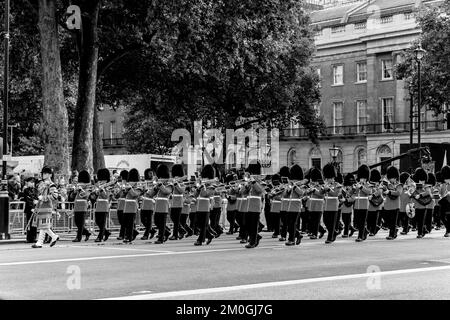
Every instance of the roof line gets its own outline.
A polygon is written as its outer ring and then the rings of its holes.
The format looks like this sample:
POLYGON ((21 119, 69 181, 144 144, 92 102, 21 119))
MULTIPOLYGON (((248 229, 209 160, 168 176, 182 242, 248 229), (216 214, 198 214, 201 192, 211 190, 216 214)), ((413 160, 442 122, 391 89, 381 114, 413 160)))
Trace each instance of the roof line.
POLYGON ((364 2, 346 11, 346 12, 341 20, 341 23, 347 23, 349 16, 354 12, 361 9, 366 6, 370 3, 370 0, 366 1, 368 2, 364 2))

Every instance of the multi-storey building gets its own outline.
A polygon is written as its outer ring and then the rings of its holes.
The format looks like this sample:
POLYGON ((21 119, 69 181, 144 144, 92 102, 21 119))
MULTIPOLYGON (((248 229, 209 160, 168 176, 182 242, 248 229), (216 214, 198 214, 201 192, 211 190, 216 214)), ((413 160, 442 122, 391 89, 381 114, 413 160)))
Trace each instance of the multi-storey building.
POLYGON ((103 108, 105 109, 99 112, 99 119, 100 135, 103 141, 104 155, 127 154, 125 143, 123 137, 124 126, 123 125, 123 120, 124 113, 122 108, 115 110, 108 108, 103 108))
MULTIPOLYGON (((318 145, 312 144, 308 139, 306 130, 295 125, 283 131, 280 146, 280 165, 300 164, 302 167, 321 166, 332 160, 329 149, 334 146, 339 148, 338 160, 344 173, 353 171, 362 163, 372 164, 400 154, 401 146, 410 143, 410 109, 411 103, 408 85, 404 80, 396 79, 393 66, 402 59, 402 53, 420 34, 415 15, 420 14, 422 6, 433 5, 441 1, 389 0, 373 0, 371 1, 353 1, 349 4, 333 2, 334 6, 311 13, 312 21, 317 30, 315 41, 316 49, 313 64, 319 74, 322 98, 316 110, 325 120, 327 127, 324 133, 320 136, 318 145)), ((444 115, 435 116, 424 107, 421 111, 422 143, 436 143, 449 141, 450 135, 448 124, 444 119, 444 115)), ((413 129, 417 129, 417 123, 413 123, 413 129)))

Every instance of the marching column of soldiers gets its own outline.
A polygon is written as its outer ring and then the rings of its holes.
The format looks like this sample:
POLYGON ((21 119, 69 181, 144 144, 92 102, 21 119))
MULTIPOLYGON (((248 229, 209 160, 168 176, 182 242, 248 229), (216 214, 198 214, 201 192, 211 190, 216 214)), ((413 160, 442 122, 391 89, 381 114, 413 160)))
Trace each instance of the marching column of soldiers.
POLYGON ((311 168, 304 173, 300 166, 282 167, 278 173, 270 176, 261 175, 261 165, 257 162, 250 164, 244 173, 229 171, 221 182, 219 171, 212 165, 204 166, 199 176, 186 177, 182 164, 174 164, 170 170, 165 164, 160 164, 154 174, 150 168, 146 170, 142 180, 137 169, 123 170, 116 182, 107 168, 98 170, 95 183, 91 183, 91 177, 87 171, 79 172, 78 181, 72 184, 58 185, 52 181, 52 170, 46 166, 42 171, 42 180, 38 182, 35 193, 26 192, 28 210, 34 214, 28 214, 27 239, 36 238, 38 230, 39 236, 33 248, 41 248, 46 241, 53 247, 59 238, 52 230, 52 219, 57 209, 57 202, 74 202, 72 218, 77 231, 73 242, 88 241, 93 230, 86 227, 86 219, 92 211, 97 231, 95 242, 106 242, 112 233, 107 228, 112 220, 112 204, 116 203, 117 220, 120 227, 117 239, 127 243, 134 243, 139 233, 136 224, 140 222, 144 233, 140 240, 148 240, 156 237, 154 244, 161 244, 196 236, 195 245, 209 244, 224 233, 219 219, 224 214, 229 224, 227 235, 237 235, 236 240, 250 249, 258 246, 262 238, 260 234, 265 226, 267 231, 273 232, 272 237, 290 246, 300 245, 306 235, 312 240, 321 239, 327 234, 325 244, 332 244, 340 234, 342 238, 352 238, 356 233, 355 242, 362 242, 375 235, 382 229, 388 231, 387 240, 395 240, 400 235, 416 232, 418 240, 445 225, 444 237, 450 237, 450 166, 444 166, 436 175, 419 168, 411 175, 392 166, 388 167, 383 177, 377 169, 370 170, 367 165, 361 165, 354 176, 351 172, 342 177, 333 164, 326 164, 323 169, 311 168))

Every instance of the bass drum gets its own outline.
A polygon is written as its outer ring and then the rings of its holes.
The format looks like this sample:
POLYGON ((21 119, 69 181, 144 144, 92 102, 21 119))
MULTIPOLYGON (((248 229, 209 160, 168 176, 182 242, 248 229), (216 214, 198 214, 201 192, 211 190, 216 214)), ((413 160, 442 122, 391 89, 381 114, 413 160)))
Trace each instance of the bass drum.
POLYGON ((414 218, 415 214, 415 209, 414 202, 413 204, 412 202, 407 204, 405 210, 406 210, 406 214, 408 217, 409 218, 414 218))

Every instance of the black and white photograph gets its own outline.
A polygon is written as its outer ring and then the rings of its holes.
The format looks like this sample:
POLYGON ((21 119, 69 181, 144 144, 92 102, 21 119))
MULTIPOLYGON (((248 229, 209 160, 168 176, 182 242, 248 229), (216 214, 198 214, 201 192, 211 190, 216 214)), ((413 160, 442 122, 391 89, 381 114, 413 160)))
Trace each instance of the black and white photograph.
MULTIPOLYGON (((272 318, 289 309, 304 311, 302 301, 415 301, 448 300, 450 296, 450 133, 450 0, 0 0, 0 301, 115 301, 101 307, 112 313, 127 310, 168 318, 272 318), (145 305, 119 306, 116 301, 148 301, 145 305)), ((330 304, 329 312, 359 316, 353 308, 330 304)), ((82 306, 66 305, 65 312, 81 312, 82 306)), ((328 309, 318 304, 313 307, 318 316, 328 309)), ((13 304, 12 312, 23 311, 13 304)))

